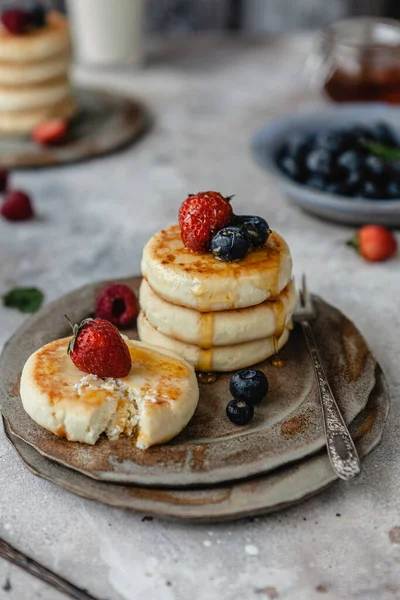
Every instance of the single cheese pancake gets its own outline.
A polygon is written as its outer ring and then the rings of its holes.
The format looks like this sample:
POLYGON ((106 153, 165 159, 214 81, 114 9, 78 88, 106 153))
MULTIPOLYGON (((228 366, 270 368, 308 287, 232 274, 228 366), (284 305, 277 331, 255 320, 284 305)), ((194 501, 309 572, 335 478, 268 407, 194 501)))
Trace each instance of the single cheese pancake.
POLYGON ((181 238, 179 225, 174 225, 157 233, 151 238, 144 248, 141 267, 143 276, 157 294, 169 302, 204 312, 216 311, 253 306, 270 299, 275 299, 291 281, 292 261, 288 246, 283 238, 276 232, 272 233, 264 247, 250 250, 242 260, 230 263, 218 260, 210 253, 197 254, 185 248, 181 238))
POLYGON ((199 371, 208 372, 212 371, 225 372, 237 370, 262 361, 273 355, 275 351, 281 349, 289 337, 289 328, 293 327, 290 322, 277 341, 273 337, 260 339, 239 344, 234 344, 206 349, 171 338, 156 330, 149 322, 142 311, 138 318, 138 329, 141 340, 147 343, 162 347, 179 355, 190 363, 199 371))
POLYGON ((132 358, 132 367, 128 376, 123 378, 102 378, 84 373, 77 369, 66 352, 71 337, 48 343, 30 356, 23 369, 20 390, 22 403, 26 411, 35 422, 58 436, 65 437, 69 440, 95 444, 102 432, 112 441, 124 436, 135 438, 136 447, 143 449, 166 442, 174 437, 187 425, 197 406, 199 394, 197 380, 192 366, 169 351, 125 338, 132 358))
POLYGON ((69 119, 73 117, 77 110, 75 101, 70 97, 59 102, 54 103, 44 107, 21 111, 0 111, 0 133, 7 134, 16 134, 21 135, 29 133, 39 124, 55 118, 65 119, 69 119))
POLYGON ((70 93, 69 81, 67 75, 42 82, 23 86, 0 86, 0 112, 4 111, 15 112, 45 107, 61 101, 69 97, 70 93))
POLYGON ((297 299, 295 287, 292 281, 275 300, 268 300, 256 306, 247 308, 210 312, 201 312, 185 307, 170 303, 163 299, 154 292, 147 281, 143 279, 140 289, 140 304, 142 309, 151 325, 161 333, 174 339, 208 349, 214 346, 221 346, 242 343, 275 336, 280 338, 286 326, 290 323, 297 299))
MULTIPOLYGON (((34 62, 0 62, 0 86, 24 86, 41 82, 63 76, 68 72, 70 61, 70 55, 67 51, 58 55, 42 60, 34 62)), ((29 61, 29 56, 26 60, 29 61)))
POLYGON ((70 38, 68 21, 62 14, 55 11, 52 11, 46 14, 46 25, 42 28, 35 29, 22 35, 15 35, 11 33, 3 26, 0 27, 0 62, 23 62, 41 60, 47 58, 51 58, 59 54, 70 50, 70 38))

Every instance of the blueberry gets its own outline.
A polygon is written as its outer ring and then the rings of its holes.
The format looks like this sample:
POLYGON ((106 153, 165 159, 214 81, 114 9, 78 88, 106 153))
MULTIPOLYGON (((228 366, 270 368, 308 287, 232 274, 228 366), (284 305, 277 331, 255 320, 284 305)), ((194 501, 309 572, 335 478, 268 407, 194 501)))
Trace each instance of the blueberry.
POLYGON ((311 173, 321 175, 330 175, 332 168, 332 155, 328 150, 324 149, 315 149, 310 152, 307 156, 305 162, 307 167, 311 173))
POLYGON ((349 131, 349 134, 354 142, 358 143, 357 142, 368 139, 371 140, 372 136, 373 137, 369 128, 365 126, 359 125, 358 125, 354 127, 349 131))
POLYGON ((312 176, 306 180, 306 184, 310 187, 311 187, 315 189, 322 190, 326 188, 327 182, 325 178, 320 175, 314 175, 312 176))
POLYGON ((384 175, 385 171, 385 165, 383 161, 376 156, 370 155, 365 158, 364 162, 364 166, 367 173, 371 179, 379 179, 384 175))
POLYGON ((397 146, 398 144, 396 136, 391 127, 387 123, 383 122, 379 122, 374 125, 370 126, 370 130, 376 141, 383 144, 393 146, 397 146))
POLYGON ((29 18, 30 24, 34 27, 39 28, 43 28, 46 24, 46 11, 44 7, 39 3, 33 3, 29 11, 29 18))
POLYGON ((253 405, 246 402, 242 400, 232 399, 228 404, 226 408, 226 413, 231 422, 237 425, 245 425, 253 418, 254 414, 254 409, 253 405))
POLYGON ((319 190, 324 190, 327 184, 325 178, 319 175, 314 175, 312 176, 305 181, 306 185, 314 189, 319 190))
POLYGON ((270 232, 269 226, 267 222, 262 218, 257 216, 234 216, 233 220, 233 224, 244 227, 246 229, 248 236, 250 242, 253 247, 260 247, 264 246, 269 236, 270 232))
POLYGON ((287 140, 282 149, 282 156, 288 156, 296 160, 297 160, 300 155, 304 150, 308 143, 308 138, 303 134, 298 133, 294 134, 287 140))
POLYGON ((359 189, 358 195, 369 199, 375 199, 380 197, 380 194, 377 186, 374 182, 367 180, 366 179, 361 185, 359 189))
POLYGON ((340 182, 332 182, 327 185, 325 189, 328 193, 336 195, 346 195, 347 189, 346 185, 344 183, 340 182))
POLYGON ((250 247, 250 241, 246 229, 241 226, 228 225, 216 233, 212 239, 211 244, 211 250, 215 257, 221 260, 230 262, 242 259, 246 254, 250 247))
POLYGON ((341 148, 345 139, 343 135, 340 131, 326 130, 317 134, 314 145, 315 148, 325 149, 332 152, 338 152, 341 148))
POLYGON ((400 184, 398 181, 394 180, 390 180, 387 184, 386 191, 386 196, 391 199, 399 199, 400 197, 400 184))
POLYGON ((286 155, 281 158, 278 164, 283 171, 293 179, 298 180, 301 178, 301 170, 300 166, 292 156, 286 155))
POLYGON ((347 150, 338 156, 337 163, 339 167, 348 171, 352 171, 354 169, 358 169, 362 162, 362 158, 358 152, 354 150, 347 150))
POLYGON ((344 195, 352 196, 356 195, 362 183, 363 176, 360 170, 355 170, 350 172, 346 178, 345 177, 344 183, 347 189, 347 193, 344 195))
POLYGON ((252 369, 244 369, 235 373, 232 377, 230 383, 230 393, 236 398, 252 404, 258 404, 267 394, 269 386, 267 378, 262 371, 252 369))

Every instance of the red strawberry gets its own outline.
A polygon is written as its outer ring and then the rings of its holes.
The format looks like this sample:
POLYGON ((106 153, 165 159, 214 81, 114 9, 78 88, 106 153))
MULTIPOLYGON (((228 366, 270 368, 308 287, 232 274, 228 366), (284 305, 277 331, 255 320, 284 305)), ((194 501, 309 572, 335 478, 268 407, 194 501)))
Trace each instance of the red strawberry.
POLYGON ((8 192, 5 196, 5 198, 0 210, 2 216, 8 220, 15 221, 28 220, 34 217, 34 213, 30 197, 25 192, 16 190, 8 192))
POLYGON ((131 358, 129 349, 127 345, 116 327, 108 321, 101 319, 86 319, 78 325, 72 325, 67 316, 66 317, 73 329, 73 337, 70 342, 68 348, 68 352, 74 365, 81 371, 101 377, 110 377, 115 378, 128 376, 131 368, 131 358))
POLYGON ((139 310, 139 305, 135 294, 129 286, 121 284, 109 284, 98 293, 95 302, 95 309, 96 317, 108 320, 115 325, 121 327, 127 327, 137 318, 139 310))
POLYGON ((213 234, 227 224, 233 216, 233 211, 228 199, 225 198, 219 193, 211 191, 202 192, 189 196, 182 204, 179 211, 179 221, 181 232, 182 241, 187 248, 195 252, 204 252, 208 250, 213 234))
POLYGON ((34 141, 43 145, 50 145, 57 142, 61 141, 65 136, 67 132, 68 126, 67 121, 60 119, 55 119, 45 122, 41 123, 35 127, 32 133, 32 138, 34 141))
POLYGON ((349 241, 348 244, 352 246, 367 260, 373 262, 384 261, 391 257, 397 250, 397 242, 394 234, 384 227, 379 225, 366 225, 358 230, 356 237, 349 241))
POLYGON ((1 15, 1 20, 4 26, 11 34, 16 35, 20 35, 25 33, 29 27, 30 23, 30 18, 29 14, 26 10, 20 9, 10 9, 4 11, 1 15))

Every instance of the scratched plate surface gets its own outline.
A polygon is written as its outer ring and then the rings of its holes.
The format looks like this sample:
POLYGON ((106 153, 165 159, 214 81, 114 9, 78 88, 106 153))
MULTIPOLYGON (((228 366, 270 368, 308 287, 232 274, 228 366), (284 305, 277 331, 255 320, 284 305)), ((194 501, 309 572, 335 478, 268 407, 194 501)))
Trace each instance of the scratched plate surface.
MULTIPOLYGON (((293 465, 284 467, 269 474, 260 476, 250 480, 199 489, 160 489, 118 485, 97 481, 65 467, 44 457, 31 446, 11 434, 5 421, 6 435, 28 468, 36 475, 40 476, 73 493, 111 506, 133 510, 160 517, 194 522, 227 520, 276 511, 293 505, 324 489, 337 479, 330 466, 327 455, 324 450, 293 465)), ((363 458, 377 447, 381 440, 389 409, 390 397, 386 381, 381 369, 377 365, 376 374, 376 385, 372 392, 365 408, 351 424, 350 431, 356 443, 359 456, 363 458)))
POLYGON ((35 143, 27 136, 0 136, 0 164, 10 168, 32 168, 56 166, 72 162, 90 159, 116 150, 132 142, 142 134, 149 124, 149 117, 142 104, 134 99, 98 89, 77 89, 75 93, 78 109, 77 115, 71 120, 67 137, 61 144, 50 146, 41 146, 35 143))
MULTIPOLYGON (((76 322, 92 313, 97 284, 84 287, 65 296, 44 308, 26 322, 6 345, 0 361, 0 399, 3 415, 8 419, 12 433, 33 446, 45 456, 96 479, 113 482, 154 486, 181 486, 214 484, 260 474, 302 458, 321 449, 325 442, 318 392, 305 341, 299 328, 295 328, 286 347, 281 353, 286 367, 276 370, 268 360, 258 366, 267 374, 270 384, 270 391, 266 400, 257 407, 255 418, 245 427, 237 427, 229 422, 225 414, 225 408, 229 398, 229 374, 222 375, 211 385, 200 384, 200 401, 192 421, 180 435, 169 443, 144 451, 138 450, 127 438, 112 442, 103 437, 94 446, 69 442, 48 432, 33 422, 23 409, 19 396, 19 381, 22 368, 29 355, 45 343, 69 334, 68 327, 63 316, 65 312, 76 322)), ((340 312, 321 300, 316 299, 318 318, 313 327, 331 386, 347 422, 351 422, 364 407, 375 384, 375 361, 362 337, 353 324, 340 312)), ((141 279, 124 280, 137 290, 141 279)), ((136 334, 136 330, 126 332, 133 338, 136 334)))

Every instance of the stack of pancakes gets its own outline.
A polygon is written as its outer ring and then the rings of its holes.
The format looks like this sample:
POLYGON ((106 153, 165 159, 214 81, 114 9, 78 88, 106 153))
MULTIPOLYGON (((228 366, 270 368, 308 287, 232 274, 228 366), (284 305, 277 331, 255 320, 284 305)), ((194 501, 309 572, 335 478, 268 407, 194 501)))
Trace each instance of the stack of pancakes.
POLYGON ((138 321, 139 337, 144 341, 176 352, 202 372, 231 371, 253 365, 271 356, 287 342, 292 324, 291 320, 296 302, 296 294, 292 278, 292 261, 289 248, 284 239, 276 231, 272 233, 264 247, 252 250, 240 261, 229 263, 217 260, 211 253, 197 254, 185 248, 181 239, 179 225, 174 225, 152 236, 143 251, 142 268, 143 280, 140 291, 141 312, 138 321))
POLYGON ((70 61, 70 42, 68 22, 62 15, 56 12, 48 13, 45 27, 33 30, 23 35, 13 35, 4 28, 0 28, 0 134, 28 134, 39 124, 54 118, 68 119, 74 114, 75 107, 71 94, 68 73, 70 61))

